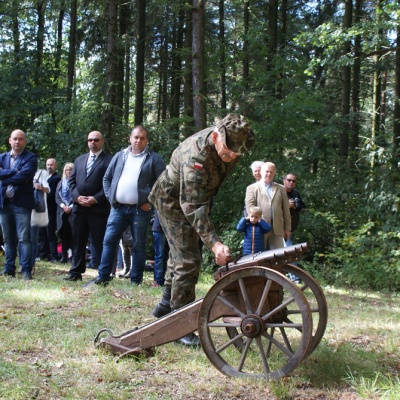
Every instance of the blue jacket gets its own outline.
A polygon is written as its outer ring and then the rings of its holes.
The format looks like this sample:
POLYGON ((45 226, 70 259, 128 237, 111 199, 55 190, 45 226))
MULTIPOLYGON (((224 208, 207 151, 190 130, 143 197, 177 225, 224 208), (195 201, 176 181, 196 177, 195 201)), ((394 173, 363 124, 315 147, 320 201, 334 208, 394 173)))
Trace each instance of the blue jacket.
MULTIPOLYGON (((165 170, 166 166, 162 158, 158 153, 154 152, 147 148, 144 161, 142 162, 138 180, 138 207, 148 202, 148 197, 152 187, 160 174, 165 170)), ((111 205, 115 202, 115 198, 117 186, 122 173, 126 158, 131 148, 129 147, 115 154, 108 167, 103 179, 103 185, 105 194, 111 205)))
POLYGON ((262 219, 256 224, 252 224, 250 221, 243 217, 239 222, 236 228, 239 232, 244 232, 243 255, 252 254, 264 251, 265 250, 264 239, 264 234, 269 232, 271 230, 271 226, 266 220, 262 219))
POLYGON ((11 152, 10 151, 0 154, 0 209, 3 209, 5 195, 8 185, 13 185, 15 191, 13 201, 16 206, 23 207, 30 209, 34 209, 34 196, 33 179, 36 172, 38 163, 36 155, 30 152, 25 149, 17 158, 12 169, 10 167, 11 152))

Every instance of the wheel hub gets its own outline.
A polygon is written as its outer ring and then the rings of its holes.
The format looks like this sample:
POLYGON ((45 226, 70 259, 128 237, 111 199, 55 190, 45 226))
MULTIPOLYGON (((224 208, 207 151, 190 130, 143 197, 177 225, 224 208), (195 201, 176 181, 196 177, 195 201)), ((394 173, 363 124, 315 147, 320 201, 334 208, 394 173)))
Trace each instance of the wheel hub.
POLYGON ((241 324, 241 330, 244 335, 248 337, 253 338, 260 336, 263 333, 264 329, 264 323, 260 317, 254 314, 250 314, 243 318, 241 324))

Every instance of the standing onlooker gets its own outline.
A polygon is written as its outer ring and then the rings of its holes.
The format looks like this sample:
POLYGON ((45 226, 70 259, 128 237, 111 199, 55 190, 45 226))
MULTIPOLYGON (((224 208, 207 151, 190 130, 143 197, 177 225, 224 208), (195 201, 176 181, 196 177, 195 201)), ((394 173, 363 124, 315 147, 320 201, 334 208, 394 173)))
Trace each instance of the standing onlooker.
POLYGON ((152 230, 154 245, 154 286, 164 286, 165 278, 166 266, 168 258, 169 248, 166 238, 160 223, 157 211, 155 211, 154 215, 154 219, 152 225, 152 230))
POLYGON ((301 198, 300 193, 294 189, 296 185, 296 177, 293 173, 289 173, 283 178, 284 185, 289 203, 290 212, 291 216, 291 232, 289 237, 286 241, 286 245, 288 246, 293 244, 293 237, 292 233, 295 231, 298 226, 300 218, 299 212, 306 209, 306 205, 301 198))
POLYGON ((26 150, 27 138, 26 134, 22 130, 18 129, 12 132, 9 139, 9 143, 11 147, 11 151, 0 155, 0 179, 1 183, 0 198, 0 223, 3 235, 5 254, 5 261, 4 270, 0 274, 6 276, 15 277, 17 250, 16 238, 18 238, 18 246, 20 263, 24 280, 31 280, 32 276, 30 229, 31 210, 33 209, 35 204, 34 199, 33 179, 36 172, 38 163, 36 155, 26 150))
POLYGON ((71 175, 74 167, 74 163, 66 163, 63 169, 63 173, 61 181, 58 184, 56 190, 56 195, 55 199, 58 206, 57 211, 57 231, 61 239, 62 257, 60 261, 61 263, 65 263, 69 260, 68 254, 68 250, 73 248, 72 234, 70 222, 70 218, 73 206, 73 202, 71 197, 69 181, 71 175))
POLYGON ((39 169, 35 174, 33 183, 34 189, 40 190, 44 193, 45 211, 40 213, 33 209, 31 215, 31 225, 30 229, 31 245, 31 255, 32 275, 34 271, 35 262, 37 257, 38 251, 38 239, 39 229, 43 227, 47 227, 49 221, 47 209, 47 196, 50 190, 48 182, 48 174, 46 170, 39 169))
POLYGON ((133 241, 132 250, 131 284, 141 284, 146 260, 146 247, 147 235, 151 214, 151 208, 148 200, 148 196, 153 185, 158 177, 165 169, 165 163, 159 154, 151 150, 148 146, 149 139, 147 129, 140 125, 133 128, 130 137, 130 146, 118 152, 113 158, 104 176, 103 182, 105 195, 112 207, 104 239, 100 265, 98 269, 98 276, 92 281, 98 285, 107 285, 110 280, 118 243, 125 229, 130 226, 133 241))
POLYGON ((264 163, 263 161, 254 161, 251 165, 250 167, 254 178, 257 182, 260 181, 261 177, 261 168, 264 163))
MULTIPOLYGON (((296 186, 296 177, 293 173, 289 173, 283 178, 284 185, 287 195, 289 201, 289 205, 291 217, 291 230, 289 238, 286 241, 286 246, 289 246, 293 244, 293 233, 298 226, 300 217, 299 214, 302 210, 305 210, 306 206, 302 200, 299 192, 293 188, 296 186)), ((293 282, 297 283, 301 282, 300 278, 293 274, 289 273, 289 277, 293 282)))
POLYGON ((90 152, 78 157, 74 163, 74 168, 69 181, 70 195, 74 203, 70 219, 70 224, 72 229, 73 245, 73 264, 64 280, 71 281, 75 281, 82 280, 82 275, 86 270, 86 247, 90 231, 92 242, 95 247, 98 254, 101 254, 103 240, 110 208, 105 195, 103 187, 103 178, 112 157, 101 150, 104 145, 104 139, 102 135, 99 131, 93 131, 88 134, 87 142, 90 152))
POLYGON ((276 171, 275 163, 270 162, 265 162, 261 168, 261 181, 248 186, 246 190, 246 208, 248 212, 251 206, 257 206, 261 208, 263 216, 271 225, 273 229, 269 233, 265 235, 266 250, 270 250, 284 247, 284 240, 288 239, 290 235, 291 225, 291 220, 288 201, 285 189, 282 185, 273 182, 276 171))
MULTIPOLYGON (((247 151, 254 145, 255 137, 246 120, 238 114, 230 114, 218 121, 216 126, 207 128, 184 140, 173 153, 167 169, 156 182, 150 194, 149 199, 156 209, 170 248, 170 256, 168 263, 163 297, 151 313, 158 318, 195 300, 195 288, 200 273, 201 261, 199 238, 214 252, 217 265, 225 265, 231 260, 230 249, 221 242, 214 228, 209 212, 211 199, 215 196, 224 180, 240 160, 239 156, 247 151)), ((199 338, 193 333, 180 339, 179 343, 189 346, 199 346, 199 338)))
MULTIPOLYGON (((257 183, 261 178, 261 168, 264 163, 263 161, 254 161, 251 165, 250 167, 252 171, 253 176, 257 183)), ((246 204, 244 201, 244 211, 243 213, 245 218, 247 217, 246 204)))
POLYGON ((262 212, 260 207, 250 207, 249 210, 248 217, 243 217, 239 222, 236 228, 239 231, 244 233, 243 251, 243 255, 252 254, 264 251, 265 250, 264 235, 271 230, 271 226, 266 220, 262 218, 262 212))
POLYGON ((56 194, 56 190, 57 186, 61 179, 61 178, 57 173, 57 164, 56 159, 51 158, 46 161, 46 167, 49 175, 48 182, 50 189, 50 191, 47 196, 47 200, 48 214, 49 222, 47 226, 47 236, 49 245, 50 253, 50 261, 55 263, 58 259, 58 255, 57 246, 58 243, 56 231, 57 229, 57 206, 55 198, 56 194))

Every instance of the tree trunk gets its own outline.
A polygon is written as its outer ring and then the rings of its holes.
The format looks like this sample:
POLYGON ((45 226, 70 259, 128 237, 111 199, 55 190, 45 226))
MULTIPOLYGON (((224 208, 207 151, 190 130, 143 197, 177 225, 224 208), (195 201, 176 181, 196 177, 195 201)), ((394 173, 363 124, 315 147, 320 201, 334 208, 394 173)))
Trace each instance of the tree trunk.
POLYGON ((72 101, 73 88, 74 84, 75 72, 76 54, 77 42, 77 0, 71 0, 70 24, 69 45, 68 60, 67 83, 67 93, 66 98, 68 104, 72 101))
POLYGON ((268 21, 267 44, 267 71, 272 71, 273 69, 274 59, 277 52, 278 34, 278 0, 269 0, 268 5, 268 21))
POLYGON ((195 127, 200 130, 206 127, 206 104, 205 81, 205 71, 204 48, 204 12, 205 0, 193 0, 193 35, 192 50, 193 58, 192 63, 193 85, 193 114, 195 127))
POLYGON ((161 121, 165 121, 167 119, 168 99, 168 48, 169 44, 166 37, 164 37, 161 48, 160 74, 161 76, 161 121))
MULTIPOLYGON (((349 141, 349 126, 350 106, 351 84, 351 67, 346 65, 342 67, 342 85, 341 102, 342 124, 339 140, 339 154, 342 159, 348 157, 349 141)), ((345 12, 343 20, 343 27, 345 31, 352 27, 352 0, 345 0, 345 12)), ((343 55, 350 54, 351 52, 351 43, 347 40, 343 46, 343 55)))
POLYGON ((117 47, 118 51, 117 66, 117 77, 116 100, 116 122, 121 124, 124 116, 124 89, 127 87, 124 85, 125 71, 125 62, 127 61, 125 55, 128 39, 128 30, 130 19, 130 2, 122 2, 119 8, 119 23, 118 42, 117 47))
MULTIPOLYGON (((393 146, 392 165, 395 169, 399 170, 400 168, 400 130, 400 25, 398 25, 396 30, 397 36, 397 49, 395 57, 395 75, 394 96, 395 100, 394 107, 394 116, 393 131, 392 142, 393 146)), ((399 6, 400 4, 400 0, 398 0, 399 6)))
POLYGON ((55 56, 54 75, 53 82, 54 94, 52 97, 52 107, 51 111, 53 126, 53 131, 56 132, 56 114, 55 110, 58 97, 59 79, 61 72, 60 66, 61 62, 62 51, 63 33, 63 21, 65 13, 65 5, 64 1, 61 1, 60 6, 58 21, 57 28, 57 38, 55 56))
POLYGON ((109 143, 112 143, 112 138, 115 108, 116 104, 116 93, 117 71, 117 50, 116 46, 117 30, 118 6, 118 0, 109 0, 108 7, 108 25, 107 38, 106 71, 105 96, 102 119, 102 134, 109 139, 109 143))
POLYGON ((137 46, 136 51, 137 55, 136 60, 136 80, 135 103, 135 125, 142 124, 144 116, 144 110, 143 112, 144 104, 144 77, 145 55, 145 43, 146 37, 145 33, 146 19, 146 0, 137 0, 137 46))
POLYGON ((18 19, 19 5, 19 0, 13 0, 12 5, 12 31, 13 35, 14 53, 14 60, 16 65, 18 65, 20 60, 20 40, 19 23, 18 19))
POLYGON ((183 92, 184 110, 184 114, 187 118, 185 120, 185 124, 184 131, 185 137, 190 136, 193 132, 194 121, 193 120, 193 94, 192 87, 193 89, 192 68, 192 0, 187 0, 187 10, 185 13, 185 27, 186 25, 184 42, 185 54, 186 54, 185 59, 184 73, 183 80, 184 78, 183 92))
MULTIPOLYGON (((359 136, 360 126, 359 122, 360 106, 361 70, 361 60, 362 40, 361 35, 357 35, 354 40, 354 55, 353 70, 352 99, 351 112, 352 116, 350 120, 351 137, 350 148, 352 162, 351 164, 353 169, 355 167, 358 157, 359 136)), ((359 23, 361 18, 362 0, 356 0, 355 3, 354 20, 355 24, 359 23)))
POLYGON ((175 19, 176 23, 174 39, 174 49, 172 53, 172 61, 171 84, 171 97, 170 118, 179 118, 180 112, 181 89, 182 77, 181 73, 182 67, 182 62, 183 34, 183 28, 185 16, 184 10, 185 2, 180 1, 180 6, 179 10, 175 19))
MULTIPOLYGON (((219 27, 220 59, 220 105, 221 109, 225 112, 227 108, 226 83, 226 58, 225 53, 226 55, 225 42, 225 27, 224 22, 225 18, 224 16, 225 12, 224 7, 224 0, 219 0, 219 27)), ((248 75, 248 57, 247 59, 247 77, 248 75)), ((245 69, 245 61, 243 67, 245 69)), ((244 46, 247 45, 245 41, 244 46)), ((245 55, 246 53, 244 48, 245 55)))
POLYGON ((35 79, 34 79, 36 87, 40 87, 40 82, 43 52, 44 46, 44 39, 45 17, 45 12, 46 0, 36 2, 37 20, 37 25, 36 48, 36 66, 35 79))

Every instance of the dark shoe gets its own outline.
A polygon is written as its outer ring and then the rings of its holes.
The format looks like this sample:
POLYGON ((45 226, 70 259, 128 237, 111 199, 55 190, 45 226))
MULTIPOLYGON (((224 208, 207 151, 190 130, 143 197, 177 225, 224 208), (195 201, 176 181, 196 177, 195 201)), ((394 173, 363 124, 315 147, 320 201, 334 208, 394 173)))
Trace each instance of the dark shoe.
POLYGON ((49 260, 51 263, 55 263, 59 261, 58 260, 54 258, 52 258, 49 260))
POLYGON ((22 275, 22 279, 25 280, 31 280, 33 279, 31 273, 32 272, 23 272, 22 275))
POLYGON ((0 276, 11 277, 15 278, 15 273, 12 273, 4 271, 2 272, 0 272, 0 276))
POLYGON ((199 347, 200 345, 200 341, 198 337, 198 336, 193 333, 191 333, 177 340, 176 343, 186 346, 191 347, 199 347))
POLYGON ((82 277, 81 275, 69 274, 64 278, 63 279, 63 280, 68 281, 73 281, 71 282, 78 281, 82 281, 82 277))
POLYGON ((92 286, 93 284, 101 286, 106 287, 112 279, 110 276, 110 279, 103 279, 98 276, 96 278, 90 281, 86 284, 84 286, 85 288, 88 287, 92 286))
POLYGON ((67 263, 69 261, 65 258, 61 258, 61 260, 59 262, 63 264, 67 263))
POLYGON ((152 315, 156 317, 156 318, 160 318, 170 313, 171 311, 170 303, 171 295, 171 287, 169 286, 165 286, 164 289, 163 296, 161 300, 155 307, 152 311, 152 315))

